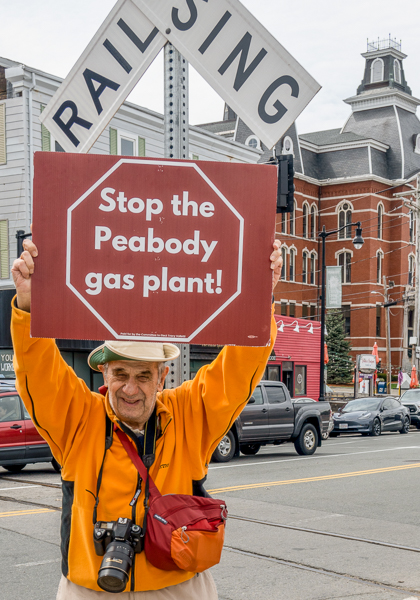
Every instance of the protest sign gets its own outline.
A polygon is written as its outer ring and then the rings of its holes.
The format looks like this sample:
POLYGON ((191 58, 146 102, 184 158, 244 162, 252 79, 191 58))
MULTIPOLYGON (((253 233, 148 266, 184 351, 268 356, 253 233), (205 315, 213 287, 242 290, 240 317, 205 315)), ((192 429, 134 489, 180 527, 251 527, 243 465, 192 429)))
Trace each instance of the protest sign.
POLYGON ((110 156, 51 153, 36 153, 35 158, 34 207, 34 241, 40 249, 33 281, 32 336, 77 339, 138 339, 213 344, 267 345, 269 338, 272 274, 269 259, 274 238, 277 182, 277 168, 271 165, 252 165, 180 160, 128 158, 110 156))

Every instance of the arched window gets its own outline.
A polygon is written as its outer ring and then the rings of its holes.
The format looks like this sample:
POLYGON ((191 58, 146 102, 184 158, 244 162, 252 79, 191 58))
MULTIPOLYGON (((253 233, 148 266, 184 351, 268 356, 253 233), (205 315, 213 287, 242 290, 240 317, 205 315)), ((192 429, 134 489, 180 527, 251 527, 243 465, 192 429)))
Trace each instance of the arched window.
POLYGON ((342 278, 342 283, 351 283, 351 253, 345 251, 338 254, 338 266, 341 266, 342 278))
POLYGON ((287 226, 286 217, 286 213, 281 213, 281 233, 287 233, 287 226))
POLYGON ((296 281, 295 280, 295 266, 296 260, 295 262, 296 254, 296 250, 293 248, 290 249, 289 262, 289 280, 292 282, 296 281))
POLYGON ((383 81, 384 77, 384 64, 382 59, 381 58, 377 58, 372 62, 371 69, 371 83, 379 82, 383 81))
POLYGON ((315 285, 316 264, 316 254, 314 253, 312 253, 310 257, 310 283, 313 285, 315 285))
POLYGON ((282 154, 293 154, 293 143, 292 139, 288 136, 286 136, 283 141, 282 154))
POLYGON ((284 245, 281 249, 281 253, 283 262, 281 272, 281 278, 282 280, 286 280, 286 274, 287 254, 287 250, 285 246, 284 245))
POLYGON ((408 279, 408 285, 413 285, 414 281, 415 260, 415 259, 414 255, 410 254, 409 257, 408 279))
POLYGON ((308 254, 305 250, 302 255, 302 281, 303 283, 307 283, 307 270, 308 254))
POLYGON ((382 239, 383 229, 383 208, 382 204, 379 204, 378 207, 378 228, 377 235, 378 239, 382 239))
POLYGON ((414 212, 410 210, 409 213, 409 243, 413 243, 414 241, 414 212))
POLYGON ((394 61, 394 81, 397 83, 401 84, 401 66, 400 62, 396 59, 394 61))
POLYGON ((261 150, 261 144, 259 138, 254 135, 251 135, 246 139, 245 144, 246 145, 252 148, 261 150))
POLYGON ((347 225, 349 226, 343 229, 339 232, 339 239, 351 239, 351 227, 350 225, 352 221, 352 212, 350 204, 345 203, 340 206, 338 217, 338 227, 339 229, 347 225))
POLYGON ((315 239, 316 235, 316 210, 315 206, 311 206, 310 223, 310 237, 311 239, 315 239))
POLYGON ((289 212, 289 231, 290 235, 295 235, 295 221, 296 207, 296 203, 294 200, 293 206, 293 210, 290 214, 289 212))
POLYGON ((305 202, 303 205, 303 237, 306 238, 307 238, 308 230, 308 206, 305 202))
POLYGON ((382 279, 383 261, 383 254, 380 250, 377 253, 377 283, 380 284, 382 283, 382 279))

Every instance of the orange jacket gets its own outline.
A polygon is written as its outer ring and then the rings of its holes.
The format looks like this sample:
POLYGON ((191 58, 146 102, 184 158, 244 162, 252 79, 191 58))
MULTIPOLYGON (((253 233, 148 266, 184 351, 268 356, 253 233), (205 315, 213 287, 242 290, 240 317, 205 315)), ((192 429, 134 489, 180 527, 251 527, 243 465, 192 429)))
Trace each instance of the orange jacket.
MULTIPOLYGON (((105 441, 105 412, 115 422, 116 418, 110 407, 107 396, 91 392, 62 358, 54 340, 30 338, 30 314, 13 307, 12 318, 12 331, 17 388, 38 430, 49 444, 54 456, 62 466, 63 492, 62 537, 63 573, 74 583, 101 592, 96 582, 102 558, 95 553, 93 541, 93 515, 98 475, 104 455, 105 441)), ((206 475, 211 456, 218 443, 242 410, 264 371, 277 331, 272 317, 270 346, 260 348, 225 347, 213 363, 200 369, 194 380, 185 382, 180 387, 158 393, 157 407, 162 433, 156 444, 156 457, 149 473, 162 494, 175 493, 192 494, 192 480, 200 480, 206 475)), ((119 517, 133 518, 131 501, 136 493, 138 473, 116 435, 111 447, 106 453, 99 499, 97 520, 114 521, 119 517)), ((193 577, 194 573, 179 571, 162 571, 150 565, 143 552, 136 555, 126 591, 142 591, 159 589, 180 583, 193 577)), ((134 508, 136 524, 143 523, 144 488, 134 508)))

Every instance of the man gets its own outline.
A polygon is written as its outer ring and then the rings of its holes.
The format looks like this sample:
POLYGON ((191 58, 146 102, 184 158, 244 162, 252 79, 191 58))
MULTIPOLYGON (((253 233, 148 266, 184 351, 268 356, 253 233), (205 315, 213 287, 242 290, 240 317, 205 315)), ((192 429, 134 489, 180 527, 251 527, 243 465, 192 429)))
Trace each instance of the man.
MULTIPOLYGON (((93 539, 93 522, 98 521, 112 522, 123 516, 141 525, 143 521, 144 484, 117 436, 113 436, 111 445, 106 444, 107 419, 127 434, 142 454, 142 434, 150 419, 158 424, 154 452, 155 458, 149 474, 162 494, 192 494, 194 483, 205 479, 211 456, 220 440, 244 407, 263 373, 275 339, 276 329, 274 317, 271 326, 271 345, 260 348, 225 347, 212 364, 202 368, 193 380, 185 382, 176 389, 164 390, 164 380, 169 369, 163 365, 176 356, 178 349, 172 344, 109 341, 97 348, 89 357, 90 367, 103 372, 105 387, 103 394, 91 392, 61 357, 54 340, 30 338, 31 277, 34 272, 37 249, 32 241, 24 240, 24 252, 11 268, 16 290, 12 314, 12 331, 17 388, 38 430, 48 442, 55 458, 62 465, 63 503, 61 534, 62 576, 56 600, 103 600, 116 596, 101 590, 97 582, 102 556, 96 556, 93 539)), ((217 592, 209 570, 198 575, 193 572, 160 570, 149 563, 143 551, 135 555, 124 597, 130 600, 216 600, 217 592)), ((276 240, 270 257, 274 288, 281 274, 280 242, 276 240)))

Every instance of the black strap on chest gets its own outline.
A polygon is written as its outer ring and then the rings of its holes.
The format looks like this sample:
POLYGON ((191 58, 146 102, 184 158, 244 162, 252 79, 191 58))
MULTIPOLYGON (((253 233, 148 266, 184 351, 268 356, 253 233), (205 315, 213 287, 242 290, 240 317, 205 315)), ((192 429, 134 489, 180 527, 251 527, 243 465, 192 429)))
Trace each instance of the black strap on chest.
MULTIPOLYGON (((144 436, 137 437, 124 423, 118 421, 118 424, 121 428, 136 444, 138 453, 147 469, 151 467, 155 459, 155 451, 158 429, 158 421, 156 408, 156 404, 150 417, 145 426, 144 436)), ((99 502, 99 493, 102 481, 103 469, 107 450, 112 446, 114 425, 106 413, 105 416, 106 421, 105 426, 105 445, 103 458, 98 476, 95 503, 93 513, 93 524, 97 523, 97 509, 99 502)))

